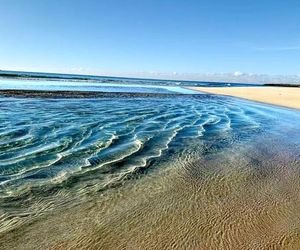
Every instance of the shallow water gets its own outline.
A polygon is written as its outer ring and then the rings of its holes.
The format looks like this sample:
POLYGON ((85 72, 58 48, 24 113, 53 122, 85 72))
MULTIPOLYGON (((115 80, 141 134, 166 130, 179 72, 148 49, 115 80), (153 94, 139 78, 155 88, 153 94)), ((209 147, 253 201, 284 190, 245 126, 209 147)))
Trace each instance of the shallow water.
POLYGON ((172 150, 184 149, 186 143, 192 140, 198 143, 215 137, 216 145, 220 144, 217 140, 224 139, 230 141, 231 137, 247 132, 251 133, 261 130, 266 117, 255 112, 255 108, 249 106, 239 107, 221 99, 203 95, 198 97, 158 98, 109 99, 95 100, 53 100, 0 98, 1 113, 0 130, 0 172, 1 188, 0 197, 14 196, 23 190, 36 185, 40 186, 55 182, 60 182, 74 175, 97 171, 102 173, 100 182, 106 185, 116 179, 139 168, 147 167, 149 161, 160 157, 164 151, 171 151, 168 146, 172 145, 172 150))
POLYGON ((262 247, 293 244, 299 240, 299 186, 300 112, 231 98, 206 95, 192 96, 146 98, 62 99, 0 98, 0 229, 6 248, 23 246, 28 249, 47 248, 143 249, 172 248, 237 249, 248 245, 250 249, 262 247), (43 239, 43 234, 48 234, 47 239, 43 239))

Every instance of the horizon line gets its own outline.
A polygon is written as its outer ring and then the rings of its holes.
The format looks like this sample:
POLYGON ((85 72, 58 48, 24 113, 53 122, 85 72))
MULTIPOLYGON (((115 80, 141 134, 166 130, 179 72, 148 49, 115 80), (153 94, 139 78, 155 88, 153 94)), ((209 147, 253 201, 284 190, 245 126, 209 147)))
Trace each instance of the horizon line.
MULTIPOLYGON (((88 74, 72 73, 51 72, 39 71, 34 71, 14 70, 6 70, 0 69, 0 78, 1 76, 1 72, 6 72, 25 73, 48 74, 63 75, 78 76, 97 77, 112 78, 133 79, 139 80, 168 81, 177 82, 181 81, 188 82, 196 82, 217 83, 233 83, 233 84, 237 83, 258 84, 265 84, 262 82, 244 82, 240 81, 240 82, 220 80, 221 81, 205 80, 201 80, 181 79, 159 78, 144 77, 132 76, 124 76, 104 75, 92 74, 86 73, 88 74)), ((198 74, 196 73, 189 73, 192 74, 198 74)), ((219 73, 220 76, 222 74, 220 73, 219 73)), ((214 74, 218 75, 218 73, 214 74)))

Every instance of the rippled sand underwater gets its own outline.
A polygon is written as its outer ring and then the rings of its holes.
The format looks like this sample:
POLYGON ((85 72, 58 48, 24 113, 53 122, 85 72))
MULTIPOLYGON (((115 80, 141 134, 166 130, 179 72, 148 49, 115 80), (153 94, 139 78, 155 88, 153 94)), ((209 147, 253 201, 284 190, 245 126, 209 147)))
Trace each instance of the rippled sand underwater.
POLYGON ((0 134, 0 240, 2 249, 298 249, 300 245, 300 184, 299 172, 300 164, 300 112, 276 108, 230 98, 202 95, 196 96, 156 98, 122 98, 55 100, 0 98, 1 111, 0 134))

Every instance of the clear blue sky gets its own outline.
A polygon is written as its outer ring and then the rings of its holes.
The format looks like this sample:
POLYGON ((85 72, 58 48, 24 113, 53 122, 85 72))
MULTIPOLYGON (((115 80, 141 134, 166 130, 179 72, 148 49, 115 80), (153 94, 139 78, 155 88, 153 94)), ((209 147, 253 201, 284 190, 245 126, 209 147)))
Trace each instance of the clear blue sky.
POLYGON ((216 73, 237 71, 262 74, 300 74, 300 0, 180 0, 108 0, 104 1, 48 0, 0 0, 0 69, 20 69, 52 71, 74 71, 82 69, 93 72, 135 72, 139 71, 170 72, 216 73))

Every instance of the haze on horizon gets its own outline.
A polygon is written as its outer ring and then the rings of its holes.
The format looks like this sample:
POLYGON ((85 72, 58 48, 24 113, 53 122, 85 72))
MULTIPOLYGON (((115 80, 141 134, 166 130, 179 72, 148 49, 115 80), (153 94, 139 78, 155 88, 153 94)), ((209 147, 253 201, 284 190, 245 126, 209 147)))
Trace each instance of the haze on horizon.
POLYGON ((300 70, 299 66, 300 50, 300 2, 295 0, 283 1, 263 0, 246 1, 230 0, 225 2, 220 0, 213 1, 203 0, 173 1, 143 0, 83 1, 41 1, 3 0, 1 4, 0 13, 1 17, 0 26, 2 37, 0 44, 0 69, 30 71, 141 77, 187 80, 254 82, 279 82, 300 83, 300 70))

